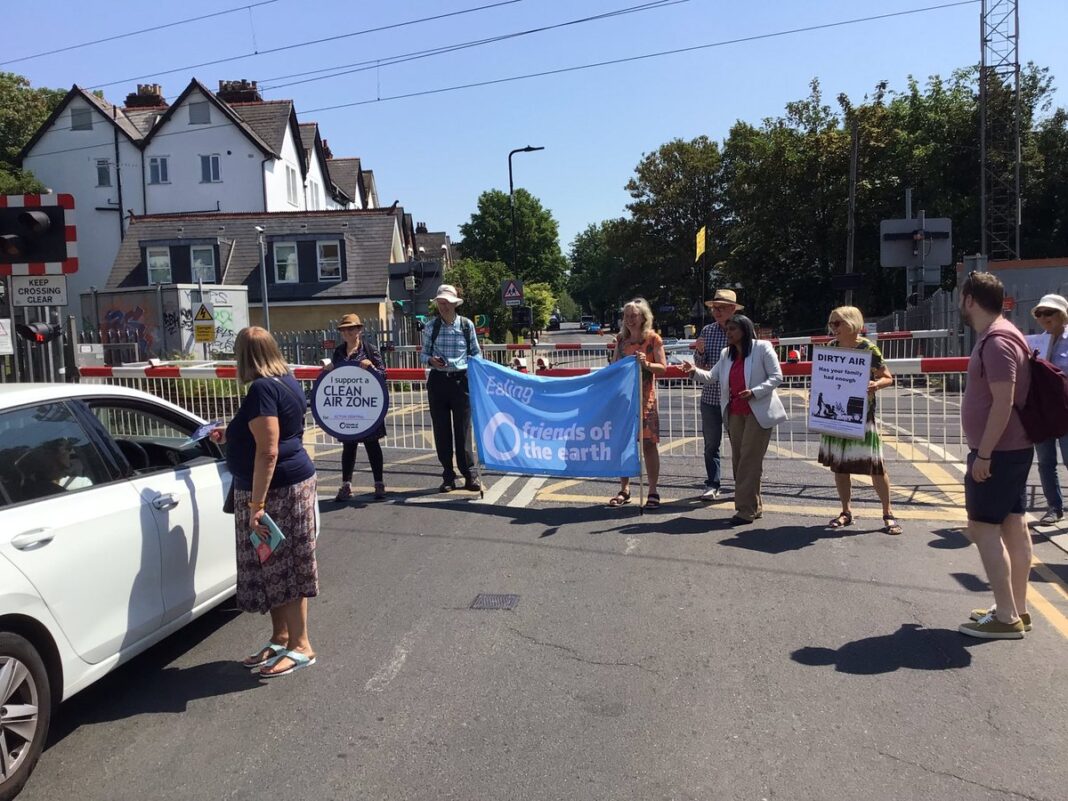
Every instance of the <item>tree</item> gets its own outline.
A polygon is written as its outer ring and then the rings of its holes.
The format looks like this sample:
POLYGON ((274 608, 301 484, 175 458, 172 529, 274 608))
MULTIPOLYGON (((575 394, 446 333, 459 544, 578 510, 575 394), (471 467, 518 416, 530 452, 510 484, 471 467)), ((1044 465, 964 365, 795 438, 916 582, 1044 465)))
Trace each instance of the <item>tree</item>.
POLYGON ((548 323, 549 318, 556 306, 557 298, 551 285, 545 282, 532 282, 524 285, 524 304, 532 306, 532 314, 533 330, 544 330, 548 323))
POLYGON ((460 228, 463 239, 463 252, 466 257, 483 262, 501 262, 508 266, 510 277, 516 277, 526 282, 544 281, 549 283, 556 289, 563 289, 566 275, 566 262, 560 250, 558 223, 537 198, 522 188, 515 191, 518 266, 512 264, 512 241, 511 210, 508 193, 498 190, 489 190, 481 194, 478 201, 478 210, 460 228))
POLYGON ((17 167, 17 159, 21 150, 66 95, 65 91, 42 88, 33 88, 25 77, 12 73, 0 72, 0 194, 13 194, 42 191, 43 185, 28 172, 17 167))
POLYGON ((501 296, 501 282, 509 277, 509 269, 504 263, 480 261, 466 258, 454 262, 445 272, 445 281, 456 286, 464 300, 461 312, 467 317, 472 319, 479 314, 485 314, 488 319, 491 339, 499 342, 504 341, 504 336, 510 325, 512 313, 504 306, 501 296))

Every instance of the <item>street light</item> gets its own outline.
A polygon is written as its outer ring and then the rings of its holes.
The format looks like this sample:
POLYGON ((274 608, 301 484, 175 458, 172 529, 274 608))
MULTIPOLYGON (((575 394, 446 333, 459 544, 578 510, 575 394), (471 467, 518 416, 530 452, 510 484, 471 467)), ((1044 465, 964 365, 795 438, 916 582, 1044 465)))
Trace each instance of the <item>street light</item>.
POLYGON ((546 149, 543 147, 528 146, 510 151, 508 156, 509 174, 509 193, 511 216, 512 242, 512 266, 513 276, 518 278, 517 249, 516 212, 514 201, 513 172, 512 169, 512 158, 515 153, 527 153, 546 149))
POLYGON ((264 238, 265 228, 258 225, 254 227, 257 232, 261 257, 261 268, 260 273, 264 328, 270 332, 269 308, 267 292, 268 292, 265 237, 264 238))

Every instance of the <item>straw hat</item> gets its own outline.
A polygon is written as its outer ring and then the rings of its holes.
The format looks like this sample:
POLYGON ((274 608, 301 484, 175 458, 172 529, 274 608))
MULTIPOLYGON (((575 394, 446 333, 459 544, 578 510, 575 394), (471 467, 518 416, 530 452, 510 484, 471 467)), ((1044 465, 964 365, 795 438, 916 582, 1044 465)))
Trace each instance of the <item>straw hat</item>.
POLYGON ((359 316, 353 313, 349 313, 342 316, 337 326, 338 330, 349 328, 362 327, 362 322, 359 316))
POLYGON ((737 302, 737 295, 733 290, 727 289, 717 289, 714 296, 711 300, 705 302, 705 305, 711 308, 717 303, 732 304, 736 307, 736 312, 745 308, 737 302))
POLYGON ((454 286, 446 284, 443 284, 438 287, 434 300, 444 300, 455 306, 459 306, 463 303, 463 299, 459 297, 454 286))
POLYGON ((1051 293, 1044 295, 1036 306, 1032 310, 1032 317, 1038 309, 1044 308, 1057 310, 1063 314, 1068 316, 1068 299, 1058 294, 1051 293))

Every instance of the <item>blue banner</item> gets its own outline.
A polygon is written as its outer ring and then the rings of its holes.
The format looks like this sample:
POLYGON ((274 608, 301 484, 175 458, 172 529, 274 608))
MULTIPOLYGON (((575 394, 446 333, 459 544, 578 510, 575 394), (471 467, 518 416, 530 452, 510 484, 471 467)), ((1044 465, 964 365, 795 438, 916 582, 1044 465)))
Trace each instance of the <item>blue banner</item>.
POLYGON ((481 358, 468 359, 468 381, 476 442, 481 463, 489 469, 531 475, 557 475, 577 477, 614 477, 638 475, 639 469, 638 439, 640 401, 638 364, 635 359, 625 359, 586 375, 566 378, 540 377, 517 372, 481 358))

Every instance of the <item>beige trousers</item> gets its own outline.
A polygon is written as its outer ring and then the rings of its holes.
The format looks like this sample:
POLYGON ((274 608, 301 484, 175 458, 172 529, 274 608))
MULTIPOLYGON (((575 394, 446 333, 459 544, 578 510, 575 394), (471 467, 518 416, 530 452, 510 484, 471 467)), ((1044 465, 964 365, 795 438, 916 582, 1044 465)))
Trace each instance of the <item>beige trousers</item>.
POLYGON ((762 516, 761 482, 762 478, 763 462, 771 437, 772 429, 763 429, 752 414, 746 415, 729 414, 727 428, 732 450, 732 463, 735 486, 735 508, 737 516, 750 521, 762 516))

